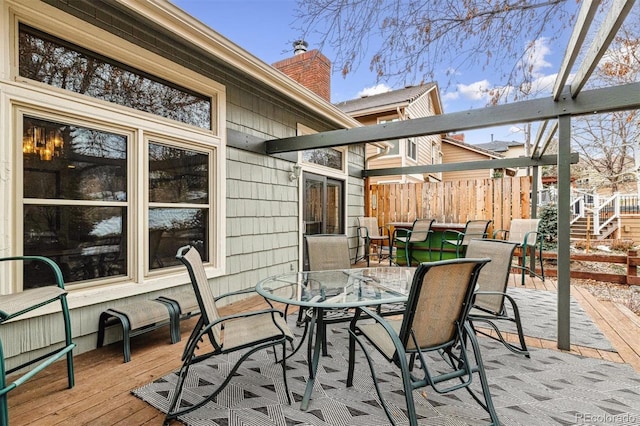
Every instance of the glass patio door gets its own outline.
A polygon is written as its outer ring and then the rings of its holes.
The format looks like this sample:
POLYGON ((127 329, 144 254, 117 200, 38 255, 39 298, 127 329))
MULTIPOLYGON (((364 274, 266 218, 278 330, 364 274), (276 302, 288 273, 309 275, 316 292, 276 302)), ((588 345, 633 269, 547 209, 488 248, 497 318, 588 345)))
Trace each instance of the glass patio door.
MULTIPOLYGON (((303 175, 304 191, 303 196, 303 235, 324 234, 342 234, 345 232, 344 221, 344 181, 330 178, 325 176, 305 172, 303 175)), ((307 269, 306 250, 304 246, 304 263, 305 269, 307 269)))

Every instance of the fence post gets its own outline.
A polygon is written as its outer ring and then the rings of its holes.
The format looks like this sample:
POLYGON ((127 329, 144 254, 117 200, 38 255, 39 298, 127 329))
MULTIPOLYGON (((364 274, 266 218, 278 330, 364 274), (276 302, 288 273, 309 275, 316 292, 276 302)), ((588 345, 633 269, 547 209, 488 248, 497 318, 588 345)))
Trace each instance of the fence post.
POLYGON ((629 285, 636 285, 640 283, 640 281, 637 275, 638 255, 637 250, 629 250, 627 254, 627 272, 626 283, 629 285))

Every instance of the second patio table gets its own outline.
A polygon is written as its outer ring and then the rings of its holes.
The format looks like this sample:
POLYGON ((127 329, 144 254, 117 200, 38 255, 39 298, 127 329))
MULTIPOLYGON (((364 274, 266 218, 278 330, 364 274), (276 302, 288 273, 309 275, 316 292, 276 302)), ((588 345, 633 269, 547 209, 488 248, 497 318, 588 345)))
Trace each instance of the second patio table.
POLYGON ((416 268, 396 267, 367 268, 338 270, 293 272, 270 277, 259 282, 256 287, 256 291, 265 298, 276 302, 310 308, 312 313, 308 330, 307 357, 309 375, 304 396, 301 403, 301 410, 307 410, 316 377, 324 334, 323 314, 326 309, 338 309, 406 302, 413 277, 416 268))

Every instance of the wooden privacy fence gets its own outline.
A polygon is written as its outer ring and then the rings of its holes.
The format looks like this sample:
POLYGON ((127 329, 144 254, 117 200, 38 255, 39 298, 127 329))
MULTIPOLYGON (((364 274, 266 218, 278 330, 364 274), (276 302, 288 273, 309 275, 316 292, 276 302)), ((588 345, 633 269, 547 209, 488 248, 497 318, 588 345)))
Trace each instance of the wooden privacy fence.
POLYGON ((365 215, 378 217, 379 226, 391 222, 410 222, 418 218, 434 218, 437 222, 450 223, 464 223, 469 220, 482 219, 493 219, 492 229, 508 229, 512 218, 529 218, 531 214, 531 177, 505 177, 501 178, 421 183, 391 184, 382 184, 370 185, 365 195, 365 215))

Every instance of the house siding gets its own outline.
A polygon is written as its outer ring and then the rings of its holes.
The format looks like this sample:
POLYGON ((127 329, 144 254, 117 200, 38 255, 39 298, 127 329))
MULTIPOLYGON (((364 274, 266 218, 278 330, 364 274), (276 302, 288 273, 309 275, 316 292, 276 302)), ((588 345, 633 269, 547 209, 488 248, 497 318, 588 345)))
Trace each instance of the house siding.
MULTIPOLYGON (((472 161, 487 160, 487 156, 470 150, 459 148, 451 144, 443 143, 442 146, 443 158, 445 159, 444 163, 456 163, 472 161)), ((461 180, 484 179, 491 177, 491 170, 481 169, 477 170, 472 170, 448 172, 443 172, 442 177, 443 181, 461 180)))
MULTIPOLYGON (((436 115, 435 108, 438 102, 436 98, 436 87, 400 107, 386 105, 380 107, 376 113, 365 115, 358 115, 357 110, 354 114, 357 120, 365 126, 378 124, 380 120, 391 120, 398 118, 408 117, 408 119, 426 117, 436 115)), ((441 135, 430 135, 411 138, 417 143, 417 162, 407 156, 406 147, 407 139, 400 139, 400 155, 386 156, 376 158, 370 161, 368 168, 375 169, 422 165, 432 165, 432 152, 435 148, 435 159, 437 164, 440 160, 441 135)), ((394 176, 370 177, 368 182, 372 184, 390 182, 408 182, 417 183, 425 181, 423 174, 405 175, 398 175, 394 176)), ((371 144, 367 144, 365 157, 369 158, 379 153, 379 149, 371 144)), ((434 176, 439 180, 439 173, 434 176)))
MULTIPOLYGON (((298 269, 300 248, 299 220, 300 182, 289 181, 291 161, 230 147, 226 147, 226 240, 216 244, 226 244, 226 275, 209 280, 217 294, 254 287, 258 281, 272 275, 298 269)), ((226 87, 226 128, 263 140, 294 136, 299 123, 320 131, 335 129, 335 124, 279 93, 253 77, 234 70, 194 46, 188 46, 165 33, 154 25, 122 11, 116 3, 77 0, 63 1, 45 0, 51 5, 124 39, 216 81, 226 87)), ((49 346, 63 340, 64 336, 60 323, 48 315, 1 325, 8 368, 35 357, 49 346)), ((185 286, 171 288, 80 307, 71 305, 71 317, 73 338, 77 345, 76 354, 96 348, 99 313, 108 308, 178 292, 190 284, 184 281, 185 286)), ((346 180, 346 224, 354 255, 356 241, 355 218, 362 215, 364 210, 363 180, 357 176, 364 166, 363 146, 349 147, 348 164, 351 174, 346 180)), ((112 326, 106 333, 105 345, 121 339, 121 330, 112 326)), ((230 298, 225 303, 230 303, 238 299, 230 298)))
MULTIPOLYGON (((431 135, 426 136, 416 137, 415 139, 418 145, 418 164, 432 164, 433 150, 435 150, 436 165, 439 161, 439 153, 441 150, 441 135, 431 135)), ((406 109, 408 116, 412 118, 427 117, 436 115, 433 105, 435 104, 432 100, 436 89, 431 89, 413 102, 410 103, 406 109)))

